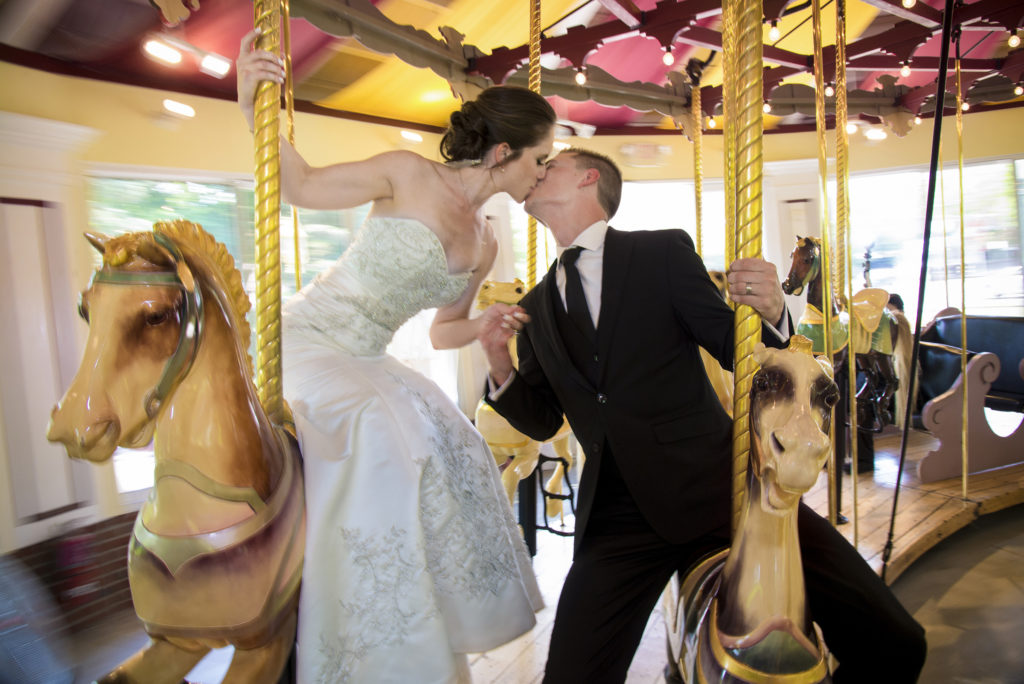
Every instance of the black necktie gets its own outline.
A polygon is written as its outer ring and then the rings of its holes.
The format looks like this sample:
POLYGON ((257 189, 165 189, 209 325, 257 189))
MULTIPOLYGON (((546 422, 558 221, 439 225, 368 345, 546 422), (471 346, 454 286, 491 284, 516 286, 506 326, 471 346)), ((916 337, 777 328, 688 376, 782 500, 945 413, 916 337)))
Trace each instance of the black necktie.
POLYGON ((566 297, 566 309, 570 318, 584 335, 590 340, 594 340, 596 333, 586 300, 580 276, 576 264, 582 250, 581 246, 575 246, 565 250, 561 258, 566 277, 565 293, 566 297))

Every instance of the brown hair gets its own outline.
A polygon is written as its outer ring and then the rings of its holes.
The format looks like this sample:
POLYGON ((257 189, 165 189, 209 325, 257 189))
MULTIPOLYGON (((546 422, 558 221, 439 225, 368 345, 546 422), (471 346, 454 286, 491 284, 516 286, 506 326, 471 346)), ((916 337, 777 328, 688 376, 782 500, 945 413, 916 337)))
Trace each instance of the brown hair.
POLYGON ((510 86, 495 86, 482 91, 476 99, 464 103, 460 109, 451 114, 449 126, 440 143, 440 155, 447 161, 478 160, 492 147, 503 142, 508 144, 512 151, 509 161, 518 157, 524 148, 538 144, 554 125, 556 118, 553 108, 542 96, 525 88, 510 86))
POLYGON ((610 220, 617 211, 621 198, 622 180, 621 172, 613 160, 604 154, 578 148, 570 148, 564 153, 573 155, 578 169, 596 169, 599 173, 598 188, 598 201, 610 220))

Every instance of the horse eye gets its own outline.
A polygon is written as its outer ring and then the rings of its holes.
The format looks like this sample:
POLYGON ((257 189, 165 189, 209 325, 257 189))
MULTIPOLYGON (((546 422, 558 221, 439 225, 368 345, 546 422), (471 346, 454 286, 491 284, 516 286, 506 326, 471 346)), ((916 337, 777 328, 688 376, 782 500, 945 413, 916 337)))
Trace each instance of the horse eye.
POLYGON ((89 323, 89 317, 88 310, 83 301, 80 300, 78 304, 78 313, 81 318, 87 323, 89 323))
POLYGON ((158 326, 163 324, 169 320, 170 316, 169 310, 162 310, 164 311, 152 312, 147 313, 145 317, 145 321, 148 326, 158 326))

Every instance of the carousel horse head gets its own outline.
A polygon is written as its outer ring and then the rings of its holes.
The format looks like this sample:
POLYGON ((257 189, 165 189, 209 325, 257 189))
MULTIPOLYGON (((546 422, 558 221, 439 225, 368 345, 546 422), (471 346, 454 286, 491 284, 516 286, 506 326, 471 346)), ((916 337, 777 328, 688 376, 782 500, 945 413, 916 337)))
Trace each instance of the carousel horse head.
MULTIPOLYGON (((118 446, 137 448, 149 443, 168 399, 193 365, 206 321, 202 280, 221 283, 215 290, 230 300, 224 309, 233 329, 242 332, 240 344, 248 345, 248 324, 243 316, 249 305, 230 254, 196 225, 185 221, 158 224, 152 232, 133 233, 115 237, 86 233, 87 240, 102 256, 102 262, 80 299, 79 313, 89 325, 89 335, 80 368, 68 390, 52 412, 47 437, 63 443, 71 457, 95 461, 107 460, 118 446), (215 245, 209 265, 198 274, 183 253, 183 246, 200 242, 215 245)), ((192 264, 205 263, 198 259, 192 259, 192 264)))
POLYGON ((792 263, 789 273, 781 285, 785 294, 798 295, 802 294, 804 287, 820 276, 820 243, 817 238, 797 236, 797 245, 791 253, 792 263))
POLYGON ((749 423, 751 438, 745 503, 729 550, 707 555, 685 574, 675 576, 664 594, 672 668, 685 682, 738 681, 777 684, 796 681, 812 683, 829 680, 822 645, 807 617, 797 532, 797 511, 801 496, 816 482, 830 451, 830 411, 840 396, 829 362, 814 356, 810 339, 794 334, 787 349, 770 349, 758 344, 753 357, 761 367, 751 381, 749 423))
POLYGON ((794 334, 786 350, 772 349, 759 344, 753 357, 761 367, 753 379, 750 397, 750 428, 753 435, 751 454, 752 474, 761 482, 762 506, 767 510, 795 509, 800 497, 815 483, 828 455, 831 443, 829 435, 830 411, 839 399, 838 387, 834 381, 832 367, 826 360, 812 355, 810 339, 794 334))
POLYGON ((514 305, 518 303, 526 293, 525 284, 518 278, 510 282, 502 282, 487 280, 482 284, 477 298, 478 308, 484 309, 495 303, 514 305))

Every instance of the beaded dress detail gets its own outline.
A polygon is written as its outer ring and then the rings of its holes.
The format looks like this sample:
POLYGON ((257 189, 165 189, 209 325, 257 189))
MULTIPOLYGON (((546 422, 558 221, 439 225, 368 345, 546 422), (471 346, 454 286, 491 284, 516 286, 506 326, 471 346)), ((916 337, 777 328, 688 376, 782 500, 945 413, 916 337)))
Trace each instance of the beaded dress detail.
POLYGON ((529 630, 542 603, 529 558, 503 491, 494 459, 479 433, 438 386, 384 352, 398 327, 421 310, 452 303, 467 289, 470 273, 449 274, 443 247, 434 233, 418 220, 370 217, 342 257, 283 307, 283 391, 294 415, 304 460, 307 516, 307 542, 299 613, 298 679, 303 682, 458 682, 467 674, 464 653, 487 651, 529 630))

